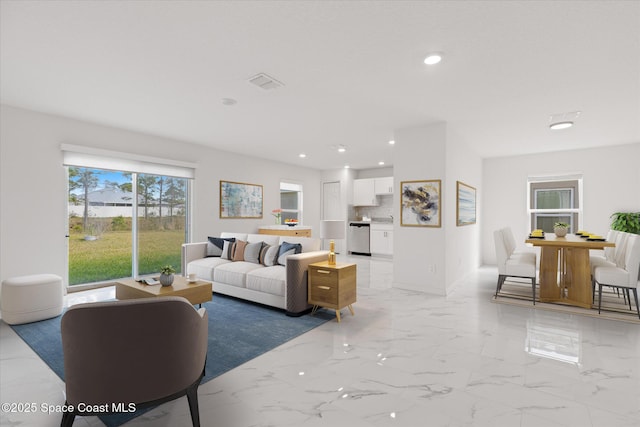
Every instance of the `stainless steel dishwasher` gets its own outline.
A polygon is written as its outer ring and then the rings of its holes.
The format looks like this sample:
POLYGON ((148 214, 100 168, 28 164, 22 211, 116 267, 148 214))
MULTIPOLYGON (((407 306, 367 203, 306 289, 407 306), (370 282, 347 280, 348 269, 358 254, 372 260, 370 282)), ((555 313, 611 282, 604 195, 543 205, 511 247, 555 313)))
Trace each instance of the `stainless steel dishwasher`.
POLYGON ((371 255, 370 250, 370 224, 361 222, 349 222, 348 249, 349 252, 354 254, 371 255))

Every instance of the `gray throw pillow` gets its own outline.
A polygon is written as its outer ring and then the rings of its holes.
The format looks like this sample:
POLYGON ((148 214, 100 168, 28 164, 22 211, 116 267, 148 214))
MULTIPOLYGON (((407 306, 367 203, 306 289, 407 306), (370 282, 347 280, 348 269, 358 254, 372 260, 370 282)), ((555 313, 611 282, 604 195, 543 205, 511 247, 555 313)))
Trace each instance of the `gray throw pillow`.
POLYGON ((265 242, 259 242, 257 243, 250 243, 246 245, 244 252, 244 260, 248 262, 259 264, 260 263, 259 259, 261 250, 265 242))

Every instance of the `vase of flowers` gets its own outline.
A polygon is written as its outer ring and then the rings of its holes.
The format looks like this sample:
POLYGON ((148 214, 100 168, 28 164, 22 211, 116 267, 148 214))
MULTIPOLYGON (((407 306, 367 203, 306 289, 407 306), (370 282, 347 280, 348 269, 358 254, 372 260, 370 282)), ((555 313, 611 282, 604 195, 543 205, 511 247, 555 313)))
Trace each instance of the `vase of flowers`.
POLYGON ((272 214, 275 218, 275 224, 277 225, 281 225, 281 221, 282 209, 278 209, 280 208, 272 210, 272 214))
POLYGON ((174 280, 174 276, 175 270, 171 265, 166 265, 160 269, 161 273, 159 280, 162 286, 171 286, 174 280))

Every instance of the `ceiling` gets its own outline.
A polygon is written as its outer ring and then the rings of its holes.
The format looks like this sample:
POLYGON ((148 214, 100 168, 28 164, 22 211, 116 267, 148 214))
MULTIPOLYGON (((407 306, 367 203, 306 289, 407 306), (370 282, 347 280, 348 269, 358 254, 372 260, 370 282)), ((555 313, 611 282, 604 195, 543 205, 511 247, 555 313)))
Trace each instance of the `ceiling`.
POLYGON ((355 169, 376 168, 380 160, 393 165, 393 147, 388 144, 396 129, 446 121, 448 133, 484 158, 640 142, 640 1, 290 1, 282 2, 224 1, 0 1, 0 96, 3 104, 65 116, 322 170, 350 166, 355 169), (581 111, 573 129, 549 131, 550 115, 581 111), (258 73, 266 73, 284 84, 281 88, 266 91, 247 82, 258 73), (445 53, 442 63, 428 67, 422 61, 432 50, 445 53), (238 101, 234 106, 223 105, 223 97, 238 101), (346 145, 346 153, 337 153, 337 145, 346 145))

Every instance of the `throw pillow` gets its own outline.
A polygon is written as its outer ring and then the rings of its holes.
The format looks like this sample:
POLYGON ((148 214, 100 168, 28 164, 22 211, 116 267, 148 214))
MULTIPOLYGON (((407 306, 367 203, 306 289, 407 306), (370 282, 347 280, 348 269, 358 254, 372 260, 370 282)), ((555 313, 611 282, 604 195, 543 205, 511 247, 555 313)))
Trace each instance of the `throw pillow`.
POLYGON ((235 238, 233 238, 233 241, 225 240, 224 243, 223 250, 221 256, 222 259, 232 260, 232 256, 233 250, 235 243, 235 238))
POLYGON ((248 242, 240 240, 237 240, 234 245, 232 259, 234 261, 244 261, 244 255, 245 249, 248 243, 248 242))
POLYGON ((283 242, 280 246, 279 252, 278 253, 277 264, 286 265, 286 257, 294 254, 298 254, 302 252, 302 245, 298 243, 299 244, 294 244, 286 242, 283 242))
POLYGON ((244 260, 248 262, 259 264, 260 263, 259 259, 261 250, 263 246, 264 242, 260 242, 256 243, 250 243, 246 245, 244 252, 244 260))
POLYGON ((280 246, 276 245, 272 246, 269 246, 265 252, 264 255, 262 264, 268 267, 276 265, 276 261, 278 256, 280 246))
POLYGON ((209 257, 221 257, 224 247, 224 241, 234 242, 236 238, 226 238, 208 237, 207 245, 207 249, 206 256, 209 257))

